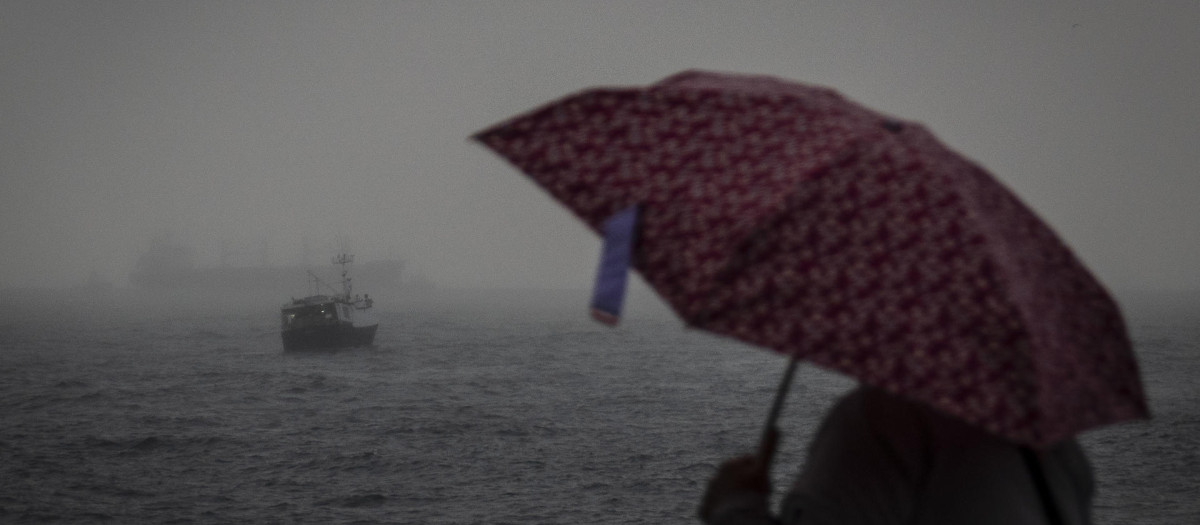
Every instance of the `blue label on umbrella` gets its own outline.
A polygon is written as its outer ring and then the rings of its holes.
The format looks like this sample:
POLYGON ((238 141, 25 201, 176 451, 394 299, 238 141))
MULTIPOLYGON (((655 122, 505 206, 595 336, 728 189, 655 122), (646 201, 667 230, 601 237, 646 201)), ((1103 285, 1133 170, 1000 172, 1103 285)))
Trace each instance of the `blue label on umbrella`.
POLYGON ((639 210, 637 205, 633 205, 618 212, 604 222, 604 239, 591 304, 591 315, 599 321, 609 325, 614 325, 618 322, 623 303, 636 233, 639 210))

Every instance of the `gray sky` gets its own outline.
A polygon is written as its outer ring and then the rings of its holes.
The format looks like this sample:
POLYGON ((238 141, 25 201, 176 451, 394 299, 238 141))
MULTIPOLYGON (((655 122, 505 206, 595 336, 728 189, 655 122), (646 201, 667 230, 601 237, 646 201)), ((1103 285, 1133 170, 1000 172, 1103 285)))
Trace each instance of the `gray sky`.
POLYGON ((592 85, 646 84, 688 67, 773 75, 829 86, 878 110, 926 123, 947 143, 986 166, 1052 224, 1100 278, 1114 288, 1200 288, 1200 30, 1200 2, 991 2, 899 2, 513 1, 447 2, 87 1, 5 0, 0 3, 0 247, 0 287, 79 284, 93 271, 121 286, 150 239, 164 234, 195 247, 200 263, 259 262, 264 244, 271 264, 297 263, 306 240, 321 261, 343 244, 369 260, 397 254, 441 286, 588 287, 600 242, 504 162, 466 139, 472 132, 555 98, 592 85))

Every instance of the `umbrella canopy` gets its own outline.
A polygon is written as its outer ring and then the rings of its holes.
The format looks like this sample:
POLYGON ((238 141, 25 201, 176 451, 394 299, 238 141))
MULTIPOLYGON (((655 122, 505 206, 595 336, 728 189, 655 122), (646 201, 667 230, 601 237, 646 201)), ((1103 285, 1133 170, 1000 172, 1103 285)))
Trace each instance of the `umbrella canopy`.
POLYGON ((688 71, 647 87, 589 89, 482 131, 474 137, 512 163, 597 232, 611 215, 636 204, 641 213, 631 265, 689 325, 804 359, 930 406, 1018 443, 1043 447, 1092 427, 1147 415, 1138 369, 1119 310, 1105 290, 1042 221, 982 168, 947 148, 920 124, 901 121, 855 104, 832 90, 766 77, 688 71))

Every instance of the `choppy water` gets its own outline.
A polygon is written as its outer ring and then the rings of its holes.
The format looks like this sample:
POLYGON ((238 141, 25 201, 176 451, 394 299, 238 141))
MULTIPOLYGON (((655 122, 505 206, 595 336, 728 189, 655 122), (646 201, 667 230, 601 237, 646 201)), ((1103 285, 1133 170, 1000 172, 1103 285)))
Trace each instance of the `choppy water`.
MULTIPOLYGON (((463 308, 445 305, 384 308, 376 347, 331 353, 283 354, 272 305, 254 313, 111 315, 0 315, 0 522, 229 523, 692 523, 699 494, 716 461, 751 448, 783 362, 774 356, 682 328, 674 320, 631 319, 615 330, 594 325, 575 305, 505 312, 502 308, 463 308)), ((1131 323, 1156 417, 1152 422, 1117 426, 1084 435, 1098 478, 1097 523, 1200 523, 1196 477, 1200 431, 1200 324, 1192 317, 1133 316, 1131 323)), ((799 467, 803 449, 820 415, 851 382, 810 368, 802 371, 783 420, 785 442, 776 467, 781 487, 799 467)))

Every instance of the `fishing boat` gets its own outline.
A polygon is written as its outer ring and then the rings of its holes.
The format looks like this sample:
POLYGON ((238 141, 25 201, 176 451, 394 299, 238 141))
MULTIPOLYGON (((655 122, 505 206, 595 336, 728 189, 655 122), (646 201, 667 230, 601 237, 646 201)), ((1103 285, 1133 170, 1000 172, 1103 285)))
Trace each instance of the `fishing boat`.
POLYGON ((316 294, 299 299, 294 299, 281 307, 281 334, 285 351, 313 349, 330 349, 372 345, 379 323, 372 310, 373 302, 368 293, 362 297, 352 294, 352 285, 348 267, 353 263, 353 255, 341 254, 333 259, 333 264, 341 266, 341 292, 335 291, 314 274, 309 272, 316 294), (328 295, 319 294, 321 287, 330 288, 332 293, 328 295))

